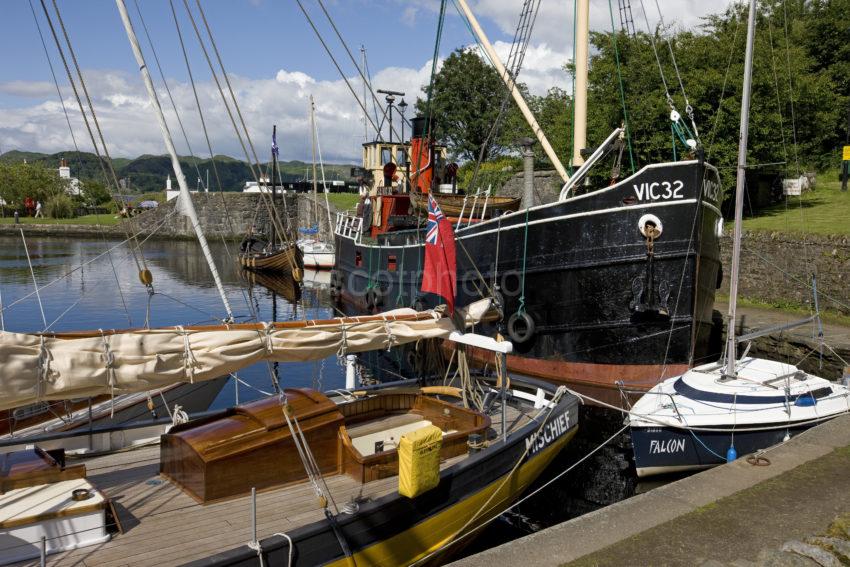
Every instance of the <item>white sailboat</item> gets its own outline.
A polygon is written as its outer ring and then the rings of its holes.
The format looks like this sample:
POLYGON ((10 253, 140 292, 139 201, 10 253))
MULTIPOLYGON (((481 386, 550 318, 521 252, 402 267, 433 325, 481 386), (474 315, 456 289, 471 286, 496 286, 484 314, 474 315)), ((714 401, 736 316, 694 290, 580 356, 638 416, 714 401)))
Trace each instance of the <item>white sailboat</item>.
POLYGON ((850 391, 847 387, 810 374, 791 364, 747 356, 737 357, 737 345, 761 336, 815 320, 817 314, 805 320, 738 336, 735 328, 742 231, 742 216, 746 175, 749 114, 751 90, 756 9, 757 0, 750 0, 740 127, 736 190, 734 235, 726 349, 722 361, 696 367, 681 375, 665 380, 648 391, 631 409, 629 415, 637 475, 641 477, 657 474, 711 467, 772 446, 818 424, 850 411, 850 391))
POLYGON ((308 237, 301 238, 297 242, 298 248, 302 251, 304 269, 323 270, 331 270, 335 264, 335 247, 333 243, 322 239, 319 219, 318 188, 316 161, 316 153, 318 149, 322 179, 323 191, 327 216, 328 227, 332 227, 329 204, 327 197, 327 187, 325 182, 323 164, 321 157, 321 151, 318 145, 318 134, 315 119, 315 104, 311 95, 310 100, 310 111, 313 182, 313 208, 315 215, 315 225, 307 230, 313 233, 308 237))

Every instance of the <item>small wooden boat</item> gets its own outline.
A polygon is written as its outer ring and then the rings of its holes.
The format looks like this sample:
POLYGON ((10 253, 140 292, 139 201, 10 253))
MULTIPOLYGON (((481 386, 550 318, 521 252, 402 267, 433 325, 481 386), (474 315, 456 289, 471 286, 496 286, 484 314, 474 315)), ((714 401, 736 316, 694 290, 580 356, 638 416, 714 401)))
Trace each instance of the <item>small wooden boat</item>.
POLYGON ((303 276, 303 261, 301 252, 295 244, 289 243, 270 251, 257 251, 250 249, 239 254, 240 265, 247 270, 275 272, 291 275, 296 282, 300 282, 303 276))
MULTIPOLYGON (((491 196, 486 199, 487 208, 484 212, 485 197, 479 196, 475 205, 476 210, 472 211, 474 198, 461 195, 435 193, 434 197, 444 214, 450 217, 458 217, 462 214, 467 220, 471 214, 473 218, 482 218, 482 212, 487 219, 496 211, 517 211, 521 204, 521 198, 491 196), (466 207, 463 206, 466 198, 466 207)), ((410 200, 413 207, 427 213, 427 195, 415 192, 410 192, 410 200)))

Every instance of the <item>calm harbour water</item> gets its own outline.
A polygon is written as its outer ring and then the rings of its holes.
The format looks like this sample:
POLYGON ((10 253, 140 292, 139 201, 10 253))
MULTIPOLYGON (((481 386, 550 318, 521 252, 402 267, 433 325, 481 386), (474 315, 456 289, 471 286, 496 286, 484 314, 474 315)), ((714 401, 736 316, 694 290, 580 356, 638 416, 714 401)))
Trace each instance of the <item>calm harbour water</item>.
MULTIPOLYGON (((150 327, 215 323, 225 318, 226 312, 200 248, 195 241, 150 240, 141 245, 145 261, 153 276, 154 295, 150 296, 139 280, 137 267, 129 248, 118 239, 90 239, 27 236, 25 249, 22 237, 0 236, 0 291, 3 307, 3 322, 7 331, 38 332, 47 329, 58 331, 143 327, 148 313, 150 327), (32 274, 27 259, 27 248, 32 265, 32 274), (40 292, 35 294, 33 275, 40 292)), ((238 268, 235 258, 238 243, 211 242, 210 246, 236 319, 240 322, 253 320, 255 312, 261 321, 330 317, 334 315, 326 289, 316 282, 307 282, 299 300, 290 302, 282 295, 255 282, 246 281, 238 268)), ((314 387, 321 390, 344 386, 344 370, 334 356, 323 361, 279 364, 274 368, 282 387, 314 387)), ((239 372, 239 378, 251 386, 240 385, 238 395, 241 402, 261 397, 260 391, 272 391, 269 365, 258 364, 239 372)), ((214 402, 212 410, 233 405, 236 399, 235 383, 231 378, 214 402)))

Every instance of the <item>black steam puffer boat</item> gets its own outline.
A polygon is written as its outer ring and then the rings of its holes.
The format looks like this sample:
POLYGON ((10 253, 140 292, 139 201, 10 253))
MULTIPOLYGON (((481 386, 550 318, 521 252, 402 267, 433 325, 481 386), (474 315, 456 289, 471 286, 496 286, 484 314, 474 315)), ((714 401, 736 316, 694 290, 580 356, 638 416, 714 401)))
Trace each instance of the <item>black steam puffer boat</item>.
MULTIPOLYGON (((468 223, 464 218, 456 230, 458 306, 464 306, 489 294, 495 281, 515 353, 507 359, 511 370, 567 384, 587 394, 611 402, 619 401, 619 383, 632 390, 646 391, 661 379, 683 372, 718 348, 711 345, 714 293, 722 278, 719 239, 723 223, 719 205, 722 194, 717 169, 700 160, 648 165, 634 175, 611 186, 555 202, 468 223)), ((332 278, 332 290, 350 313, 379 311, 401 305, 432 306, 441 298, 419 293, 424 257, 422 230, 393 230, 410 225, 409 198, 406 194, 379 195, 380 221, 369 232, 360 228, 361 219, 339 215, 336 230, 337 267, 332 278)))

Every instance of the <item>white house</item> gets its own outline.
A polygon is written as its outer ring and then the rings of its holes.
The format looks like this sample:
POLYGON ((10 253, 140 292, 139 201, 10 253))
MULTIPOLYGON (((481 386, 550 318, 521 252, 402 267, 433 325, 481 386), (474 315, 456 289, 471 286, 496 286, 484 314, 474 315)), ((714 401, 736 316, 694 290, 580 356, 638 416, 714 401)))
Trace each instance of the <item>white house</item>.
POLYGON ((76 196, 81 194, 81 185, 79 179, 71 176, 71 172, 66 160, 63 157, 60 162, 60 167, 58 168, 59 178, 66 181, 66 192, 70 195, 74 195, 76 196))

